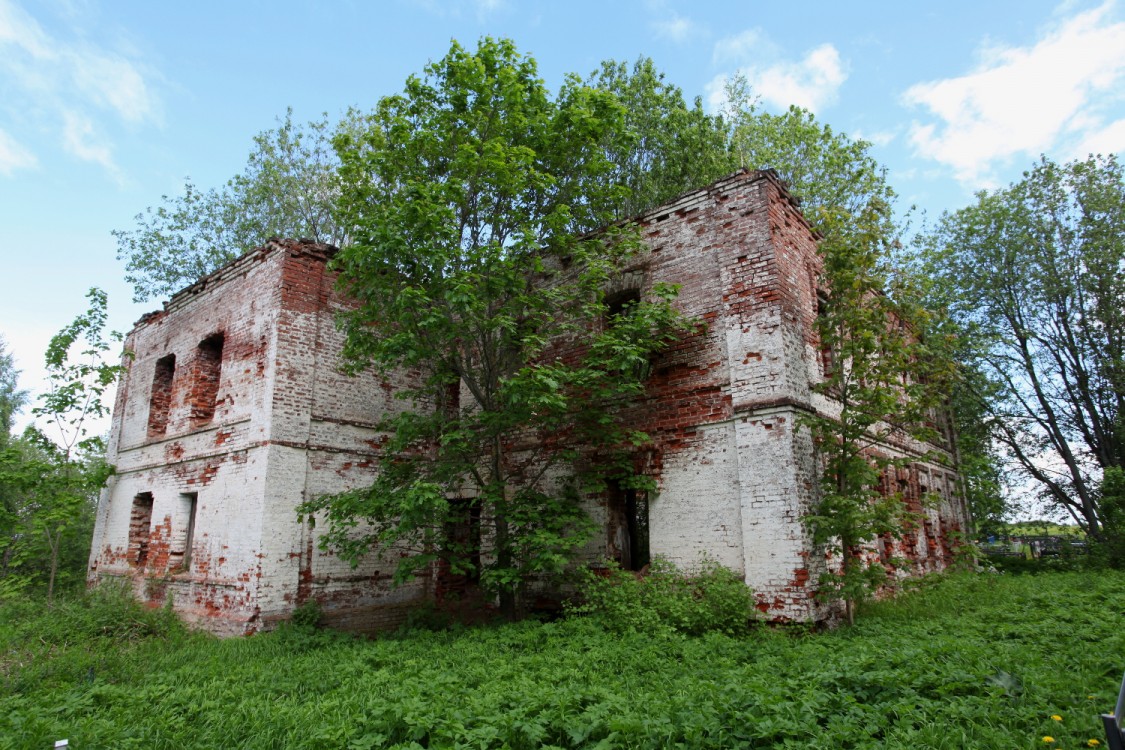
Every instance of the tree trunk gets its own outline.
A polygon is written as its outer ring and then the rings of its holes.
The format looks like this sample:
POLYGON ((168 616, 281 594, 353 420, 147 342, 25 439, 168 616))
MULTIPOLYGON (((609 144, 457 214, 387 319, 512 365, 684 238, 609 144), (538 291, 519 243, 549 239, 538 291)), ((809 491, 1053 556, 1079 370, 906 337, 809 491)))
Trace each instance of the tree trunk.
POLYGON ((46 533, 51 556, 47 596, 47 601, 49 607, 53 604, 53 599, 54 587, 57 575, 58 561, 61 538, 61 530, 58 530, 53 541, 49 531, 46 533))

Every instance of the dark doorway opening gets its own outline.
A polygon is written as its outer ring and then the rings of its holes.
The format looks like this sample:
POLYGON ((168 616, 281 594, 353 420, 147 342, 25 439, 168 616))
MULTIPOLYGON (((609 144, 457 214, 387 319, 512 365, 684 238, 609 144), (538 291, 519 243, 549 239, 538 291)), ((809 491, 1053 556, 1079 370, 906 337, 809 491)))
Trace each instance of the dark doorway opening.
POLYGON ((650 533, 648 496, 646 492, 623 486, 619 483, 612 483, 609 488, 607 505, 608 515, 608 542, 610 558, 614 560, 625 570, 640 571, 650 563, 650 533))

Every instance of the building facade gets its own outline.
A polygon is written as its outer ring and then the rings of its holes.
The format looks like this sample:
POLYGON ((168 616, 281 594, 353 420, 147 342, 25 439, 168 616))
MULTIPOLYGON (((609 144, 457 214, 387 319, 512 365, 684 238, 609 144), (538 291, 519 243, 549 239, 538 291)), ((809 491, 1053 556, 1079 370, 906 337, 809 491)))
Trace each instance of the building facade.
MULTIPOLYGON (((391 585, 394 563, 371 555, 355 569, 318 546, 315 519, 299 519, 295 508, 307 498, 361 486, 373 478, 383 441, 376 424, 399 407, 395 384, 368 373, 347 377, 337 370, 343 339, 334 317, 347 303, 334 289, 334 275, 326 267, 334 248, 305 241, 273 240, 173 296, 163 310, 141 318, 125 343, 131 353, 115 404, 108 458, 117 468, 99 506, 90 566, 91 579, 124 578, 150 603, 168 601, 190 620, 218 633, 248 633, 286 618, 304 601, 318 601, 330 624, 363 631, 394 625, 410 607, 441 593, 440 570, 398 588, 391 585)), ((769 173, 744 171, 668 202, 638 219, 649 250, 614 285, 613 296, 640 295, 655 282, 678 283, 680 310, 703 324, 654 361, 646 396, 632 408, 629 419, 653 439, 635 462, 659 487, 653 498, 615 492, 588 500, 590 514, 603 530, 585 551, 588 561, 611 557, 630 568, 640 547, 687 567, 707 557, 742 573, 768 618, 818 621, 833 614, 815 598, 816 581, 833 562, 812 545, 802 519, 815 504, 819 480, 814 445, 799 419, 810 412, 832 413, 832 404, 813 389, 823 378, 822 351, 816 330, 821 264, 814 234, 781 183, 769 173)), ((917 519, 902 539, 879 539, 868 552, 874 557, 906 559, 902 575, 943 569, 952 560, 951 535, 968 527, 948 441, 922 445, 903 440, 882 449, 908 462, 885 480, 888 491, 900 491, 917 519)))

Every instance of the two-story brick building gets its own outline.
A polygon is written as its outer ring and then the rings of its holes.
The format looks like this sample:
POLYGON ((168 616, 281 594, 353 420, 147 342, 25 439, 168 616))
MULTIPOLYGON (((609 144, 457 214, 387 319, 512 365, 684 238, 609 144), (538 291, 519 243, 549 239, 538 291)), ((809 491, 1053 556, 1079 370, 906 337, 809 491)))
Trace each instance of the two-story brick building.
MULTIPOLYGON (((310 519, 299 520, 295 508, 306 498, 362 485, 373 477, 382 437, 375 427, 382 416, 400 407, 395 384, 367 374, 344 376, 336 368, 344 337, 334 324, 335 313, 344 305, 325 266, 334 248, 304 241, 272 240, 175 295, 162 310, 139 320, 125 344, 134 354, 119 388, 112 425, 110 460, 118 468, 99 506, 91 562, 91 578, 131 578, 139 594, 156 603, 170 596, 176 609, 217 633, 248 633, 288 616, 299 603, 315 599, 339 626, 368 630, 398 622, 408 607, 432 595, 437 573, 396 589, 390 583, 394 563, 371 556, 355 570, 317 545, 317 529, 310 519)), ((633 409, 635 424, 653 438, 637 463, 659 486, 655 497, 590 497, 588 510, 604 530, 587 549, 587 558, 615 557, 628 566, 642 529, 649 552, 688 566, 706 556, 742 573, 770 618, 823 619, 829 611, 814 598, 817 577, 830 562, 812 545, 803 521, 818 493, 817 459, 800 415, 814 411, 831 413, 832 405, 812 389, 824 376, 816 324, 821 264, 815 236, 781 183, 769 173, 744 171, 675 199, 637 219, 650 250, 617 284, 613 294, 640 294, 658 280, 681 285, 677 304, 685 314, 707 324, 654 361, 646 397, 633 409)), ((888 480, 922 520, 902 540, 880 539, 871 554, 908 558, 917 572, 942 569, 950 560, 949 532, 964 529, 968 521, 947 447, 901 441, 883 450, 915 460, 888 480), (920 502, 925 494, 943 499, 938 507, 920 502)))

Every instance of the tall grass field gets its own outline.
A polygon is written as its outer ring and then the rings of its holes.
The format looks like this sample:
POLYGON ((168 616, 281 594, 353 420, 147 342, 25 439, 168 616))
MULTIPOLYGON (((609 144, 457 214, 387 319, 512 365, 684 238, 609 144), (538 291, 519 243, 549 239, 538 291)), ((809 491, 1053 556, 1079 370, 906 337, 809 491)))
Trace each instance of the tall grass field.
POLYGON ((64 737, 75 750, 99 748, 628 748, 1085 748, 1105 741, 1097 715, 1112 708, 1125 666, 1125 573, 1108 571, 1030 575, 957 575, 864 610, 856 626, 823 633, 763 626, 737 637, 720 634, 691 637, 668 631, 636 633, 588 617, 436 632, 413 630, 369 641, 295 626, 248 638, 225 640, 187 631, 166 612, 145 610, 110 594, 59 603, 52 611, 35 602, 0 604, 0 748, 49 748, 64 737))

